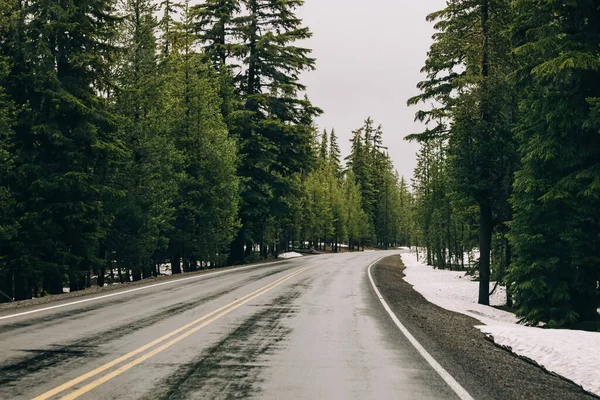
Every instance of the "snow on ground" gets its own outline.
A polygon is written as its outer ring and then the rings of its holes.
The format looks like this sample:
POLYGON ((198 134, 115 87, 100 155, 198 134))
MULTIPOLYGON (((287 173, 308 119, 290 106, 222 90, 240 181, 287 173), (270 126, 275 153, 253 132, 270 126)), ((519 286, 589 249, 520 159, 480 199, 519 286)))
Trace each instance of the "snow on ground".
MULTIPOLYGON (((534 361, 547 370, 562 376, 580 385, 588 391, 600 396, 600 333, 570 330, 553 330, 519 325, 514 314, 493 308, 477 304, 477 298, 479 282, 473 281, 463 272, 437 270, 418 261, 416 255, 411 252, 403 252, 402 258, 406 268, 406 281, 410 284, 429 301, 445 309, 470 316, 486 324, 476 327, 491 338, 499 345, 509 348, 513 352, 534 361)), ((504 305, 506 301, 505 289, 500 286, 490 300, 492 305, 504 305)))
MULTIPOLYGON (((465 276, 465 272, 434 269, 418 261, 414 253, 403 253, 402 258, 406 268, 406 281, 414 286, 416 290, 420 293, 429 301, 451 311, 459 312, 480 320, 485 323, 497 321, 516 323, 517 319, 514 314, 493 308, 477 304, 477 298, 479 282, 472 281, 470 276, 465 276)), ((498 287, 490 300, 491 305, 506 305, 506 292, 504 287, 498 287)), ((490 283, 490 292, 494 285, 490 283)))
POLYGON ((171 264, 172 263, 167 263, 163 264, 160 264, 159 266, 160 274, 163 275, 172 275, 171 264))
POLYGON ((289 252, 285 253, 282 253, 278 255, 278 258, 286 259, 293 258, 303 257, 303 255, 299 253, 295 252, 289 252))

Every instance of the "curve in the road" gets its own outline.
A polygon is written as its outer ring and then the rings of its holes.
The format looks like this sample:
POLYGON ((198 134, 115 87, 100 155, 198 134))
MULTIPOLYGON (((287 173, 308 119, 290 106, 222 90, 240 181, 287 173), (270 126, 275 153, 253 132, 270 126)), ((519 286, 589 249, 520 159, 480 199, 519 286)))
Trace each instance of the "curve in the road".
POLYGON ((415 348, 419 353, 450 387, 461 400, 474 400, 472 396, 433 358, 400 321, 384 299, 376 285, 372 276, 371 271, 373 266, 382 259, 379 259, 368 266, 367 272, 372 286, 378 298, 389 315, 395 324, 403 334, 415 348))

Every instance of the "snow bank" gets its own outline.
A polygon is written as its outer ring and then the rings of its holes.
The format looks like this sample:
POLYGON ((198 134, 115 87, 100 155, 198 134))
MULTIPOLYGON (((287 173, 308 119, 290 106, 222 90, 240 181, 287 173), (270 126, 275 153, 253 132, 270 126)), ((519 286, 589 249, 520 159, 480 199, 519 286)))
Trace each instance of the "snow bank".
MULTIPOLYGON (((473 317, 486 325, 476 327, 491 338, 499 345, 509 348, 514 353, 534 361, 547 370, 562 376, 580 385, 588 391, 600 396, 600 333, 569 330, 552 330, 518 325, 514 314, 493 308, 477 304, 477 298, 479 282, 473 281, 462 272, 437 270, 418 261, 414 253, 402 252, 402 258, 406 268, 406 280, 429 301, 445 309, 473 317)), ((491 305, 504 305, 506 298, 504 288, 499 287, 490 300, 491 305)))
POLYGON ((303 257, 303 255, 299 253, 295 252, 289 252, 285 253, 282 253, 278 255, 278 258, 287 259, 294 258, 303 257))
MULTIPOLYGON (((516 323, 517 319, 514 314, 493 308, 477 304, 477 300, 479 282, 474 281, 462 271, 437 270, 418 261, 414 253, 405 252, 401 255, 406 268, 406 281, 410 284, 429 301, 448 310, 465 314, 477 319, 485 323, 499 321, 516 323)), ((506 305, 506 292, 504 287, 498 287, 490 300, 491 305, 506 305)), ((494 285, 490 283, 490 292, 494 285)))
POLYGON ((493 339, 497 344, 509 348, 512 352, 532 360, 546 369, 567 378, 580 385, 589 392, 600 395, 600 333, 566 330, 554 330, 516 325, 505 325, 497 324, 476 327, 493 339))

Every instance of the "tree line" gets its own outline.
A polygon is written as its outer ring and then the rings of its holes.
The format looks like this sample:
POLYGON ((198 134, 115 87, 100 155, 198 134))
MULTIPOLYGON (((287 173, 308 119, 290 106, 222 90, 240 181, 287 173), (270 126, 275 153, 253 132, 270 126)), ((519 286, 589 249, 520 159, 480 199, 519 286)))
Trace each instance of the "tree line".
POLYGON ((427 104, 415 117, 428 125, 426 130, 408 137, 421 143, 413 185, 411 242, 425 248, 426 261, 439 268, 465 268, 464 254, 475 248, 481 251, 477 266, 480 283, 479 303, 489 304, 489 278, 505 283, 509 290, 509 306, 512 301, 523 322, 533 325, 544 324, 549 327, 588 327, 598 330, 600 299, 600 183, 600 10, 596 1, 563 2, 559 1, 532 2, 525 0, 449 0, 445 8, 428 16, 428 20, 435 23, 436 32, 423 71, 428 78, 418 84, 420 94, 409 100, 409 105, 427 104))
POLYGON ((161 274, 160 266, 169 263, 173 274, 256 261, 299 247, 338 251, 347 246, 352 250, 374 245, 385 248, 405 241, 400 203, 409 197, 406 183, 396 175, 382 143, 382 132, 370 119, 354 133, 352 153, 344 166, 335 131, 319 133, 313 121, 322 111, 303 95, 306 89, 298 77, 315 66, 310 50, 296 44, 312 35, 295 13, 302 0, 208 0, 196 5, 187 0, 58 0, 0 0, 0 291, 8 298, 22 299, 83 289, 93 284, 135 281, 161 274))

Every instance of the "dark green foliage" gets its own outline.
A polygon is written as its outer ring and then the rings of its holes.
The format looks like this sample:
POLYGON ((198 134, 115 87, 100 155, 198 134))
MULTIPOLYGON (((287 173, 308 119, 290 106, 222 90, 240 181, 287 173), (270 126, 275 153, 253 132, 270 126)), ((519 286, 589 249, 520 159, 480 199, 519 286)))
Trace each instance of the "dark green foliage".
POLYGON ((232 248, 230 263, 242 262, 252 252, 255 243, 259 243, 263 258, 267 253, 267 243, 279 242, 273 235, 281 230, 272 223, 283 218, 291 211, 290 195, 298 189, 296 175, 309 171, 314 163, 312 118, 321 112, 305 98, 299 98, 299 92, 306 88, 299 82, 299 73, 314 68, 314 59, 310 58, 310 50, 296 46, 294 42, 311 37, 310 32, 294 13, 303 2, 299 0, 272 1, 268 0, 218 1, 214 0, 202 4, 194 8, 194 18, 200 39, 208 56, 223 76, 230 76, 233 67, 235 91, 241 103, 232 98, 231 108, 223 112, 231 130, 235 130, 242 162, 238 170, 242 183, 241 230, 232 248), (230 111, 235 111, 235 118, 229 118, 230 111))
POLYGON ((515 258, 510 272, 518 313, 529 324, 547 323, 552 327, 569 326, 599 320, 597 309, 600 305, 600 294, 598 286, 600 279, 600 223, 598 211, 600 207, 600 121, 598 117, 600 90, 600 11, 594 2, 565 3, 556 1, 549 1, 535 7, 527 1, 517 1, 516 5, 519 17, 513 29, 519 61, 517 73, 519 90, 522 94, 520 105, 521 117, 517 132, 521 146, 522 168, 516 173, 515 192, 512 201, 515 212, 514 220, 511 225, 511 238, 515 248, 515 258))
POLYGON ((0 3, 0 10, 7 10, 0 14, 0 290, 12 298, 12 285, 7 284, 12 280, 12 268, 8 267, 7 259, 10 249, 8 245, 15 234, 17 226, 14 213, 16 206, 12 189, 10 185, 10 176, 14 170, 14 161, 8 145, 13 138, 14 133, 13 129, 16 115, 14 103, 8 97, 5 89, 8 84, 8 76, 10 72, 12 59, 9 57, 11 44, 9 38, 9 31, 11 26, 15 21, 16 2, 3 0, 0 3))
POLYGON ((237 42, 237 36, 241 33, 239 20, 240 16, 242 1, 238 0, 207 0, 195 6, 193 10, 196 22, 196 31, 199 32, 198 37, 201 42, 205 44, 205 53, 217 68, 221 68, 226 66, 228 60, 237 55, 244 50, 244 46, 237 42))
POLYGON ((423 143, 414 184, 413 233, 418 245, 426 247, 428 262, 442 268, 465 262, 461 255, 475 246, 472 231, 478 230, 481 256, 477 263, 480 281, 480 303, 487 303, 488 279, 503 281, 509 289, 508 305, 514 299, 517 312, 524 323, 552 327, 583 327, 596 329, 599 321, 600 289, 599 226, 600 127, 598 115, 600 92, 599 76, 600 12, 595 2, 566 3, 557 1, 542 2, 493 0, 450 0, 446 8, 429 16, 436 24, 437 31, 424 69, 429 79, 419 84, 421 94, 409 100, 409 104, 434 101, 435 108, 417 112, 417 119, 432 125, 423 133, 409 136, 423 143))
POLYGON ((219 87, 222 80, 195 49, 195 38, 188 5, 165 0, 161 22, 155 20, 155 4, 147 0, 127 0, 118 14, 113 1, 3 1, 0 22, 0 199, 0 290, 12 294, 13 276, 16 299, 61 292, 66 284, 73 290, 83 289, 93 282, 103 286, 107 277, 124 281, 146 278, 159 273, 158 264, 164 264, 176 247, 187 269, 222 265, 238 224, 239 182, 235 174, 238 163, 235 142, 231 139, 221 113, 223 109, 219 87))
MULTIPOLYGON (((480 283, 479 303, 489 304, 489 288, 491 243, 493 232, 510 218, 508 202, 514 169, 517 159, 512 130, 516 113, 514 109, 514 96, 508 76, 511 71, 510 44, 505 33, 511 14, 510 3, 505 0, 458 0, 449 2, 444 10, 431 14, 428 19, 436 22, 437 31, 423 71, 427 73, 429 79, 419 84, 421 94, 409 100, 410 105, 432 101, 440 106, 418 112, 416 118, 435 127, 422 133, 408 136, 421 142, 433 141, 443 148, 440 153, 444 158, 442 173, 445 187, 443 197, 453 193, 446 203, 443 213, 450 216, 452 200, 457 204, 472 203, 479 207, 479 240, 480 258, 478 263, 480 283)), ((436 252, 459 251, 461 246, 453 246, 450 242, 453 227, 446 224, 445 243, 438 242, 442 248, 436 252)), ((427 225, 423 230, 438 229, 428 225, 441 219, 422 220, 427 225)), ((428 239, 428 246, 436 245, 428 239)), ((432 210, 439 213, 439 207, 432 210)))
MULTIPOLYGON (((110 269, 114 263, 128 266, 126 273, 128 281, 130 267, 133 272, 133 279, 136 280, 156 274, 155 264, 161 260, 154 260, 155 254, 165 250, 168 243, 168 232, 172 230, 172 223, 175 212, 171 194, 178 188, 176 171, 180 169, 180 154, 176 152, 172 138, 168 135, 168 125, 164 122, 169 100, 164 95, 167 89, 165 77, 159 74, 158 51, 155 36, 157 22, 153 16, 154 8, 149 0, 129 0, 126 4, 120 40, 124 48, 117 66, 116 80, 117 86, 114 98, 114 112, 119 115, 119 136, 127 147, 127 153, 111 178, 115 193, 107 202, 107 208, 112 216, 109 231, 103 247, 105 260, 110 269)), ((99 271, 99 276, 104 277, 104 268, 99 271)))
POLYGON ((115 0, 30 0, 1 0, 0 27, 0 290, 20 299, 63 291, 64 285, 75 291, 96 283, 137 280, 158 275, 170 260, 173 274, 224 265, 231 247, 230 263, 269 257, 299 246, 340 251, 347 240, 353 250, 368 245, 386 247, 397 244, 402 234, 400 204, 407 196, 406 187, 402 188, 382 144, 382 131, 369 119, 358 133, 351 170, 344 171, 335 131, 324 131, 319 144, 313 118, 322 112, 306 98, 299 74, 315 67, 309 51, 296 43, 312 35, 296 15, 301 0, 210 0, 194 6, 189 0, 125 0, 117 5, 115 0))
POLYGON ((330 147, 329 154, 329 158, 334 175, 339 179, 343 178, 343 171, 342 164, 341 151, 338 143, 338 139, 335 132, 335 129, 332 129, 330 133, 329 139, 330 147))
POLYGON ((201 55, 193 51, 196 38, 194 34, 191 10, 187 1, 183 9, 182 21, 177 27, 178 44, 170 54, 172 69, 169 79, 169 92, 173 101, 169 114, 173 119, 170 136, 174 138, 177 149, 183 154, 183 168, 176 199, 176 228, 171 236, 170 245, 171 254, 176 274, 179 257, 183 260, 184 271, 195 270, 200 266, 222 265, 230 243, 238 229, 239 181, 236 175, 236 168, 238 164, 235 142, 230 138, 221 113, 221 101, 219 97, 219 82, 211 66, 206 63, 201 55))
POLYGON ((383 129, 381 125, 376 128, 372 119, 368 117, 363 127, 355 131, 351 140, 352 146, 351 154, 346 158, 348 167, 360 189, 362 208, 367 219, 364 236, 359 239, 366 244, 386 249, 390 246, 397 246, 400 242, 400 216, 402 212, 400 208, 401 195, 400 190, 400 177, 395 173, 390 159, 383 144, 383 129))
POLYGON ((104 177, 111 166, 110 160, 120 152, 121 145, 115 135, 114 120, 109 111, 106 100, 97 94, 108 89, 108 68, 115 51, 110 43, 116 32, 112 1, 92 1, 74 4, 69 1, 39 1, 28 2, 28 8, 22 10, 14 29, 15 40, 20 40, 20 51, 26 63, 15 63, 12 73, 21 86, 8 89, 9 93, 21 109, 10 145, 11 152, 15 157, 15 171, 10 182, 17 205, 15 213, 19 226, 11 244, 10 265, 19 272, 19 298, 29 297, 41 290, 53 293, 62 292, 63 280, 67 277, 72 290, 80 289, 89 284, 91 269, 100 263, 98 256, 98 244, 104 233, 104 212, 102 201, 110 190, 104 177), (37 286, 41 277, 42 287, 37 286))

